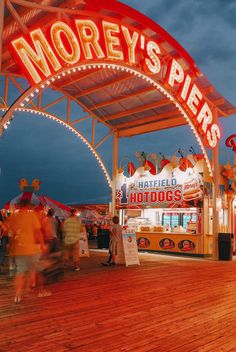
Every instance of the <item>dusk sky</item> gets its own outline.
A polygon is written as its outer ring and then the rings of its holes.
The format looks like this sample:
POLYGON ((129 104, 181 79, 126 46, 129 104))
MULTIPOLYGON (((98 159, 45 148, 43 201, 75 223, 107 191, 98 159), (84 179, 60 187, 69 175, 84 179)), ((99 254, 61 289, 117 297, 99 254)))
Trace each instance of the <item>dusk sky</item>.
MULTIPOLYGON (((110 190, 97 162, 83 143, 65 128, 49 120, 27 114, 15 113, 15 117, 10 127, 0 139, 0 166, 1 170, 0 181, 0 207, 19 193, 18 180, 26 177, 30 183, 35 178, 39 178, 42 183, 39 193, 68 204, 77 203, 102 203, 110 201, 110 190)), ((150 0, 146 1, 134 0, 121 1, 136 9, 152 19, 161 26, 181 44, 192 57, 200 69, 219 92, 232 103, 236 106, 236 2, 232 0, 207 0, 150 0)), ((148 154, 161 152, 168 156, 173 154, 177 148, 188 150, 190 146, 194 146, 200 152, 188 126, 120 140, 119 159, 127 157, 135 162, 135 151, 144 151, 148 154)), ((231 134, 236 133, 236 115, 232 117, 220 120, 222 135, 220 146, 221 162, 233 161, 233 152, 226 148, 224 144, 226 138, 231 134)), ((111 171, 112 159, 112 140, 109 140, 99 151, 109 171, 111 171)))

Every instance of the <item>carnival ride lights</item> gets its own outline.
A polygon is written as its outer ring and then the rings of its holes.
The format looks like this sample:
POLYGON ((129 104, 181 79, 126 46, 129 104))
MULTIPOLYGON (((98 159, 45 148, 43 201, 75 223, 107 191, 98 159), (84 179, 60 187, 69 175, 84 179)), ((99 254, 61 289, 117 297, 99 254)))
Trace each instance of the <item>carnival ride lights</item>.
MULTIPOLYGON (((66 70, 48 79, 37 85, 37 87, 31 87, 18 99, 18 103, 22 108, 30 101, 30 97, 34 97, 35 95, 39 93, 39 89, 43 89, 50 86, 50 84, 57 82, 55 81, 61 79, 61 76, 69 75, 77 71, 86 70, 86 69, 103 68, 125 71, 141 78, 151 84, 171 101, 181 113, 190 127, 198 143, 206 161, 210 176, 213 176, 213 172, 206 150, 202 141, 198 134, 196 128, 184 110, 181 106, 172 95, 168 92, 158 83, 151 78, 134 69, 125 67, 121 65, 113 64, 103 63, 97 62, 99 63, 88 64, 84 64, 74 68, 66 70)), ((7 112, 0 123, 0 127, 5 126, 9 119, 10 118, 6 119, 7 112)))

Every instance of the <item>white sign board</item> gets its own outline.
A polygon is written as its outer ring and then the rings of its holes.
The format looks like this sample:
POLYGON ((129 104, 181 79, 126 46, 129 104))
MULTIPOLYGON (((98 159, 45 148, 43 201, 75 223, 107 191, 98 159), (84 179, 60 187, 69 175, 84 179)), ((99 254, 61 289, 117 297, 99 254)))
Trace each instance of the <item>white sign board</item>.
POLYGON ((88 241, 87 234, 85 233, 80 233, 79 248, 79 256, 82 257, 89 257, 90 255, 88 245, 88 241))
POLYGON ((123 246, 124 250, 125 262, 126 266, 133 265, 140 265, 138 253, 137 243, 136 238, 136 234, 134 233, 129 233, 127 234, 123 234, 123 246))

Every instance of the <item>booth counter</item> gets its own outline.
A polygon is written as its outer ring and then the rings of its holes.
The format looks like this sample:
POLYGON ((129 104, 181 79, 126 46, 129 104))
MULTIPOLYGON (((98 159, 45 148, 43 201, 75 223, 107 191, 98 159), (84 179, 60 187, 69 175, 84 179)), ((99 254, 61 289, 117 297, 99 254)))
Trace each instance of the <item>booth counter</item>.
POLYGON ((172 253, 176 253, 189 254, 201 256, 210 255, 212 248, 212 236, 210 235, 206 236, 184 232, 180 233, 166 232, 157 232, 143 231, 141 232, 136 232, 137 243, 140 250, 145 250, 165 252, 172 253))

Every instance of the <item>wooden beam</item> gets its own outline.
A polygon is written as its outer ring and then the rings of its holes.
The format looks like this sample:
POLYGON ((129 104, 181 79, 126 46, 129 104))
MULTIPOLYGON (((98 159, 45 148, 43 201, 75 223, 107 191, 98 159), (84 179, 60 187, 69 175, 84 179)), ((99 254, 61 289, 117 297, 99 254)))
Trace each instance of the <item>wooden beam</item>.
POLYGON ((204 96, 209 94, 213 92, 214 91, 214 87, 211 85, 207 86, 209 87, 201 88, 201 92, 204 96))
POLYGON ((148 110, 164 106, 171 103, 169 99, 161 99, 163 100, 153 103, 149 104, 145 104, 141 106, 128 110, 123 111, 116 114, 110 115, 105 116, 104 119, 105 121, 109 121, 119 119, 125 116, 128 116, 133 114, 142 112, 148 110))
MULTIPOLYGON (((2 67, 1 72, 7 72, 7 70, 8 70, 13 66, 15 65, 15 61, 11 59, 13 58, 10 57, 9 50, 7 53, 8 58, 6 61, 4 57, 6 55, 2 54, 1 60, 2 58, 2 67)), ((4 52, 4 47, 3 50, 4 52)))
POLYGON ((73 15, 76 13, 78 13, 79 12, 73 9, 59 6, 50 6, 42 4, 27 0, 11 0, 11 2, 28 8, 41 10, 46 12, 59 13, 63 14, 65 13, 73 15))
POLYGON ((2 60, 3 44, 3 40, 2 42, 3 35, 4 19, 4 12, 5 4, 5 0, 1 0, 0 3, 0 74, 2 70, 2 60))
POLYGON ((9 86, 9 77, 7 76, 5 76, 5 80, 4 93, 4 101, 7 107, 8 104, 8 100, 9 86))
POLYGON ((173 110, 172 112, 168 112, 140 119, 138 119, 134 121, 122 123, 117 126, 118 131, 119 130, 123 130, 122 129, 136 126, 143 125, 148 123, 157 121, 161 120, 165 118, 178 117, 182 116, 178 110, 173 110))
POLYGON ((94 146, 94 149, 98 149, 102 143, 103 144, 113 133, 113 131, 111 130, 94 146))
POLYGON ((71 106, 71 101, 70 97, 67 97, 67 112, 66 117, 66 121, 69 125, 70 120, 71 106))
POLYGON ((217 106, 222 105, 225 103, 225 99, 222 97, 215 100, 212 100, 213 104, 217 107, 217 106))
POLYGON ((180 118, 172 118, 171 121, 168 119, 162 121, 158 121, 153 123, 148 124, 139 126, 139 127, 128 128, 120 131, 118 131, 118 134, 119 138, 126 137, 130 137, 136 135, 148 133, 160 130, 186 125, 187 124, 186 120, 182 117, 178 117, 180 118))
POLYGON ((42 96, 42 90, 40 90, 38 94, 38 110, 41 110, 42 96))
POLYGON ((73 101, 78 105, 86 112, 90 115, 86 117, 88 118, 92 116, 94 117, 100 122, 104 125, 108 127, 109 129, 111 128, 109 124, 108 124, 104 121, 98 116, 90 110, 89 109, 85 104, 80 101, 77 100, 73 95, 69 94, 66 90, 61 89, 57 89, 59 90, 57 91, 66 96, 70 97, 72 101, 73 101))
MULTIPOLYGON (((20 93, 23 93, 25 91, 23 87, 22 89, 22 87, 16 80, 14 76, 11 75, 6 77, 10 77, 10 79, 15 86, 16 86, 20 93)), ((36 105, 33 101, 34 100, 29 99, 28 104, 28 105, 32 105, 32 107, 36 110, 37 110, 37 106, 36 105)))
POLYGON ((88 119, 92 117, 90 115, 86 115, 88 116, 85 116, 70 122, 70 125, 73 126, 78 123, 88 119))
POLYGON ((116 79, 117 80, 112 79, 108 82, 100 84, 98 84, 95 86, 83 91, 83 92, 75 96, 77 98, 79 98, 90 94, 105 88, 109 87, 109 86, 114 84, 119 83, 130 78, 130 74, 126 74, 116 79))
POLYGON ((60 102, 68 98, 67 96, 63 96, 55 100, 47 105, 46 104, 43 108, 41 105, 41 111, 44 111, 60 102))
POLYGON ((236 114, 236 107, 234 107, 227 110, 227 115, 224 115, 226 118, 228 114, 228 117, 232 115, 236 114))
POLYGON ((91 144, 94 148, 95 142, 95 129, 96 121, 94 117, 92 119, 92 137, 91 144))
POLYGON ((18 14, 16 10, 14 8, 9 0, 6 0, 6 5, 9 11, 20 27, 24 34, 26 34, 28 32, 28 28, 27 27, 21 19, 21 18, 18 14))
POLYGON ((141 90, 133 92, 129 94, 119 97, 118 97, 114 99, 110 99, 106 101, 100 103, 93 106, 92 110, 98 109, 107 106, 112 105, 116 103, 119 103, 123 101, 131 98, 137 96, 154 91, 157 91, 156 88, 148 86, 150 87, 146 88, 145 88, 141 90))
MULTIPOLYGON (((65 82, 64 84, 62 81, 62 83, 58 85, 58 80, 55 86, 59 88, 64 88, 69 85, 73 85, 77 83, 79 81, 90 76, 99 71, 101 71, 101 68, 97 69, 91 70, 91 68, 87 74, 82 74, 88 71, 86 71, 81 70, 81 71, 76 70, 76 72, 74 72, 74 75, 76 75, 76 73, 79 73, 83 75, 77 76, 77 78, 73 79, 73 73, 71 76, 67 75, 66 78, 69 77, 70 80, 65 82)), ((74 68, 71 68, 71 72, 73 69, 74 68)), ((76 88, 78 88, 77 85, 76 88)))

